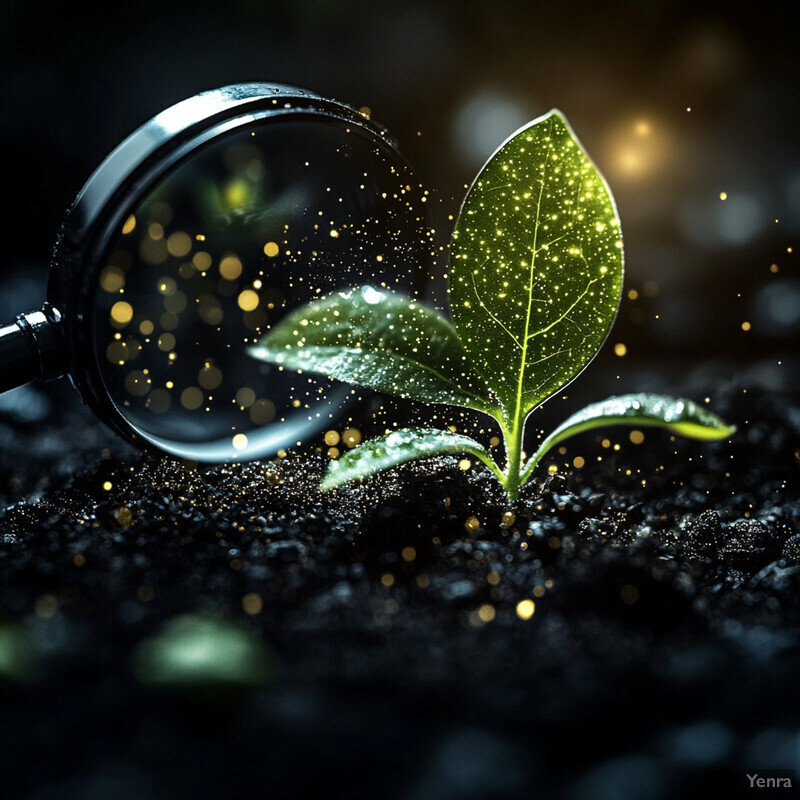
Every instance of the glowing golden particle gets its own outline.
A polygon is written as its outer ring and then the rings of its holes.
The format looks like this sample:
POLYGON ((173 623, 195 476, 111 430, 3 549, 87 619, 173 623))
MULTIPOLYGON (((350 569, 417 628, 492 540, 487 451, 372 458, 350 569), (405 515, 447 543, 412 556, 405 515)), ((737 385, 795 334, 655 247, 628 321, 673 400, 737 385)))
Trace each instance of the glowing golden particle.
POLYGON ((474 516, 470 516, 465 520, 464 525, 465 530, 469 533, 473 533, 477 531, 480 527, 480 521, 474 516))
POLYGON ((146 409, 152 413, 157 414, 162 414, 169 410, 172 400, 170 392, 165 389, 157 388, 150 392, 145 402, 146 409))
POLYGON ((242 433, 238 433, 232 437, 232 443, 233 447, 237 450, 243 450, 247 448, 248 444, 248 437, 242 433))
POLYGON ((741 329, 746 332, 750 330, 751 328, 751 323, 748 321, 743 321, 741 325, 741 329))
POLYGON ((190 251, 192 247, 192 239, 185 231, 177 231, 169 235, 167 242, 167 249, 170 254, 175 257, 182 257, 187 255, 190 251))
POLYGON ((479 607, 477 613, 481 622, 486 623, 493 621, 496 615, 496 611, 494 606, 490 604, 484 604, 479 607))
POLYGON ((500 583, 500 575, 494 571, 490 571, 485 578, 490 585, 495 586, 500 583))
POLYGON ((144 335, 147 336, 151 335, 154 331, 155 327, 152 321, 148 320, 145 320, 140 323, 139 328, 139 332, 144 335))
POLYGON ((328 430, 324 436, 324 440, 327 445, 332 446, 338 444, 340 440, 340 437, 338 432, 334 430, 328 430))
POLYGON ((263 285, 262 281, 259 279, 255 279, 252 284, 254 289, 261 289, 263 285))
POLYGON ((417 553, 415 548, 411 546, 407 546, 401 551, 401 555, 402 559, 406 562, 413 562, 416 558, 417 553))
POLYGON ((73 562, 74 566, 78 568, 82 568, 86 563, 86 559, 84 555, 78 552, 73 558, 73 562))
POLYGON ((251 421, 257 425, 264 425, 270 422, 274 419, 276 412, 276 406, 269 398, 260 398, 254 402, 250 409, 249 414, 251 421))
POLYGON ((516 520, 516 514, 512 511, 507 511, 502 514, 501 520, 501 524, 508 526, 513 525, 516 520))
POLYGON ((279 473, 276 469, 272 468, 268 468, 264 474, 265 479, 268 485, 273 486, 277 486, 282 484, 282 480, 279 473))
POLYGON ((196 410, 202 405, 204 397, 202 390, 200 388, 192 386, 184 389, 181 394, 180 401, 183 407, 188 410, 196 410))
POLYGON ((124 386, 127 393, 133 396, 140 397, 147 395, 150 389, 151 380, 143 371, 135 370, 127 374, 124 381, 124 386))
POLYGON ((253 405, 256 399, 256 393, 251 387, 242 387, 237 392, 235 396, 235 400, 238 405, 243 408, 248 408, 253 405))
POLYGON ((266 256, 272 258, 278 255, 280 251, 279 245, 272 241, 268 241, 264 246, 263 250, 266 256))
POLYGON ((564 446, 560 446, 558 449, 559 454, 561 455, 565 455, 567 451, 567 448, 564 446))
POLYGON ((223 257, 219 264, 219 270, 221 275, 224 279, 232 281, 237 279, 241 275, 243 268, 242 263, 238 257, 234 255, 228 255, 223 257))
POLYGON ((327 452, 328 456, 332 459, 336 459, 340 456, 340 452, 339 448, 335 447, 330 447, 327 452))
POLYGON ((614 345, 614 351, 616 356, 621 357, 625 356, 627 352, 627 346, 623 343, 618 343, 614 345))
POLYGON ((382 575, 380 579, 383 586, 388 588, 394 584, 395 580, 394 575, 387 572, 382 575))
POLYGON ((369 119, 371 116, 372 111, 370 107, 366 105, 359 107, 359 113, 366 118, 369 119))
POLYGON ((605 438, 601 441, 601 446, 606 449, 610 447, 611 443, 609 439, 605 438))
POLYGON ((124 273, 120 267, 109 265, 103 269, 100 275, 100 284, 104 291, 111 293, 119 292, 125 285, 125 278, 124 273))
POLYGON ((642 443, 644 441, 645 437, 643 432, 638 430, 632 430, 629 434, 629 438, 632 443, 637 445, 642 443))
POLYGON ((495 447, 499 446, 500 442, 500 438, 496 436, 492 436, 490 440, 490 446, 495 447))
POLYGON ((259 296, 254 290, 246 289, 239 294, 237 301, 238 306, 244 311, 251 311, 257 308, 260 301, 259 296))
POLYGON ((187 303, 187 297, 183 292, 175 291, 166 296, 163 302, 164 308, 168 312, 178 315, 185 310, 187 303))
POLYGON ((118 301, 111 307, 110 314, 112 322, 122 326, 127 325, 131 320, 133 316, 133 308, 127 301, 118 301))
POLYGON ((620 591, 620 597, 623 603, 627 605, 632 605, 638 601, 640 594, 638 588, 632 584, 625 584, 620 591))
POLYGON ((219 368, 211 364, 207 364, 198 372, 197 379, 199 385, 206 390, 212 390, 217 388, 223 383, 223 373, 219 368))
POLYGON ((339 236, 339 231, 335 229, 331 229, 329 233, 332 239, 333 238, 338 238, 339 236))
POLYGON ((557 473, 558 469, 557 465, 553 464, 550 464, 548 468, 548 474, 552 476, 553 475, 557 473))
POLYGON ((52 618, 58 612, 58 600, 53 594, 43 594, 36 598, 34 605, 34 609, 37 616, 44 619, 52 618))
POLYGON ((727 193, 723 191, 724 192, 720 192, 719 195, 720 200, 724 200, 723 201, 727 199, 727 193))
POLYGON ((155 265, 163 263, 168 257, 166 242, 163 238, 159 240, 155 240, 151 238, 145 238, 139 243, 138 252, 139 257, 145 264, 155 265))
POLYGON ((138 587, 136 591, 137 599, 141 602, 146 603, 151 601, 154 597, 154 587, 148 584, 143 584, 138 587))
POLYGON ((282 449, 277 452, 277 456, 280 458, 285 458, 287 455, 287 451, 283 449, 282 449))
POLYGON ((155 241, 160 241, 164 236, 164 228, 160 223, 154 222, 149 225, 147 231, 149 238, 155 241))
POLYGON ((359 429, 353 428, 346 428, 342 434, 342 442, 349 447, 354 447, 362 442, 362 435, 359 429))
POLYGON ((168 358, 170 362, 174 362, 177 358, 177 353, 173 351, 169 353, 168 358))
POLYGON ((519 618, 523 620, 528 620, 533 617, 535 610, 535 603, 529 599, 523 599, 516 604, 516 612, 519 618))
POLYGON ((114 515, 118 524, 124 527, 131 525, 133 521, 133 514, 130 508, 122 506, 116 510, 114 515))
POLYGON ((192 258, 192 266, 199 272, 206 272, 210 267, 212 263, 212 257, 207 251, 197 251, 192 258))
POLYGON ((130 233, 135 229, 136 225, 136 220, 135 215, 131 214, 124 223, 122 227, 122 234, 126 235, 130 233))
POLYGON ((103 490, 106 491, 110 491, 113 487, 113 485, 111 481, 105 481, 102 485, 103 490))
POLYGON ((774 263, 770 265, 770 272, 774 274, 778 273, 779 271, 779 267, 778 265, 774 263))
POLYGON ((249 615, 256 615, 262 612, 263 606, 263 601, 261 597, 258 593, 247 593, 242 599, 242 607, 245 613, 249 615))
POLYGON ((301 402, 299 399, 296 399, 292 400, 292 405, 294 408, 298 408, 301 406, 301 402))
POLYGON ((573 467, 577 469, 581 469, 585 464, 585 459, 580 456, 576 456, 573 460, 573 467))
POLYGON ((472 462, 468 459, 461 459, 459 463, 460 470, 467 471, 472 467, 472 462))
POLYGON ((541 585, 537 585, 533 588, 532 593, 535 597, 540 598, 544 596, 546 592, 545 586, 541 585))
POLYGON ((380 255, 380 254, 376 256, 376 261, 378 262, 382 262, 383 260, 383 255, 380 255))
POLYGON ((158 283, 158 289, 161 294, 167 296, 173 295, 177 289, 177 284, 174 279, 167 277, 162 277, 158 283))
POLYGON ((176 342, 176 337, 171 333, 167 332, 162 334, 158 337, 157 344, 158 348, 164 352, 168 352, 174 349, 176 342))

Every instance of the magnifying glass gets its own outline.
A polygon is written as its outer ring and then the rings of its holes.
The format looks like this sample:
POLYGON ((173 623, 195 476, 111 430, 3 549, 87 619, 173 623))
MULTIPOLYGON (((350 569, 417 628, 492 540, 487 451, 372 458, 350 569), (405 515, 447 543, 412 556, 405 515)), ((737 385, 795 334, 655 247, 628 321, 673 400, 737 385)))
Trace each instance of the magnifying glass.
POLYGON ((387 131, 355 109, 300 88, 249 82, 202 93, 161 112, 121 143, 90 177, 71 207, 56 244, 45 306, 0 329, 0 392, 35 379, 67 374, 95 413, 122 436, 141 447, 205 463, 265 458, 327 427, 342 413, 353 390, 343 385, 255 361, 245 350, 294 307, 348 286, 370 284, 413 295, 420 288, 429 256, 418 182, 387 131))

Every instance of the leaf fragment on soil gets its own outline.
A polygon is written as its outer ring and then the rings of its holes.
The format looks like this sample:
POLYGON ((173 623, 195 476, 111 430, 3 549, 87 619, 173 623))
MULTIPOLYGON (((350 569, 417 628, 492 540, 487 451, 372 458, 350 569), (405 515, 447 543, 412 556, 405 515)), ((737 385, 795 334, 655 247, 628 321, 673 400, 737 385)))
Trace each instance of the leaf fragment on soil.
POLYGON ((485 449, 477 442, 469 437, 438 429, 416 428, 397 429, 384 436, 366 441, 331 463, 328 471, 321 483, 321 490, 326 491, 351 481, 368 477, 381 470, 407 462, 437 454, 456 453, 468 453, 475 456, 492 468, 496 469, 485 449))

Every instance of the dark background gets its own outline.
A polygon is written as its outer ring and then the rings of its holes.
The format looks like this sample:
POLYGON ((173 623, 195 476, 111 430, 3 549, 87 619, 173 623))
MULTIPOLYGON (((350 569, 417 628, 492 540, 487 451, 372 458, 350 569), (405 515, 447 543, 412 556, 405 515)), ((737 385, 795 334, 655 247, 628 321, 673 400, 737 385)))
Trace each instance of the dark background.
POLYGON ((407 0, 401 3, 314 0, 154 2, 107 4, 8 2, 0 9, 2 120, 0 135, 6 199, 0 285, 8 318, 36 297, 63 212, 100 160, 131 131, 161 109, 197 92, 239 81, 279 81, 309 88, 359 107, 365 105, 394 133, 425 186, 435 193, 431 223, 446 244, 463 191, 487 156, 520 125, 555 106, 562 110, 608 180, 617 198, 626 242, 626 289, 638 292, 636 300, 626 299, 604 356, 624 371, 610 345, 625 342, 629 358, 716 358, 747 364, 765 354, 758 378, 774 388, 785 384, 785 365, 800 336, 800 284, 795 243, 800 227, 800 148, 796 144, 799 116, 797 35, 784 4, 647 2, 631 0, 615 3, 407 0), (31 280, 23 292, 20 270, 31 280))

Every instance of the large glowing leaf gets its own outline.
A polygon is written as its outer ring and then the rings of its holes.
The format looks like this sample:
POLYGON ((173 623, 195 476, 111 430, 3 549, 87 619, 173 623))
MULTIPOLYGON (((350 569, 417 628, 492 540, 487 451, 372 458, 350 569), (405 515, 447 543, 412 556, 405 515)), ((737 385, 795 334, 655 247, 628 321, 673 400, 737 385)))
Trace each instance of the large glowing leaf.
POLYGON ((608 398, 601 402, 591 404, 572 415, 547 436, 526 466, 523 480, 527 478, 536 464, 549 450, 566 439, 587 430, 614 425, 624 425, 641 427, 652 426, 663 428, 675 434, 695 439, 709 441, 727 438, 735 432, 736 428, 725 423, 721 418, 690 400, 656 394, 640 393, 608 398))
POLYGON ((437 429, 409 428, 394 431, 384 436, 370 440, 349 451, 336 461, 331 462, 329 469, 321 484, 321 489, 325 491, 354 480, 368 477, 378 471, 403 463, 437 454, 456 453, 469 453, 479 458, 497 473, 497 469, 483 447, 477 442, 468 437, 437 429))
POLYGON ((254 357, 293 369, 322 373, 328 377, 387 393, 431 403, 442 403, 473 408, 496 416, 497 406, 485 381, 473 371, 462 345, 451 323, 426 307, 405 297, 367 286, 338 293, 301 308, 286 317, 249 351, 254 357))
POLYGON ((595 355, 608 333, 618 307, 622 285, 623 255, 620 228, 614 202, 603 178, 583 150, 560 112, 552 111, 514 134, 485 165, 467 194, 456 225, 450 264, 449 290, 452 318, 468 356, 502 403, 508 425, 518 428, 528 412, 575 377, 595 355))

